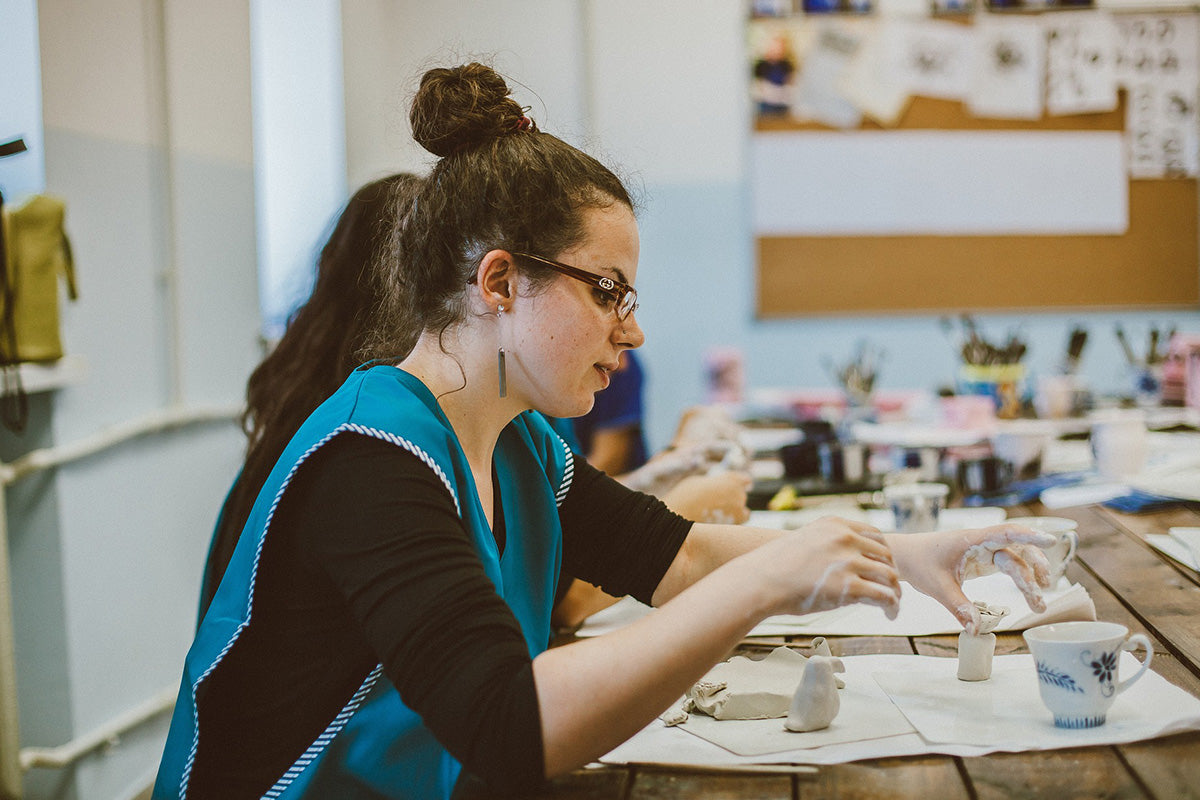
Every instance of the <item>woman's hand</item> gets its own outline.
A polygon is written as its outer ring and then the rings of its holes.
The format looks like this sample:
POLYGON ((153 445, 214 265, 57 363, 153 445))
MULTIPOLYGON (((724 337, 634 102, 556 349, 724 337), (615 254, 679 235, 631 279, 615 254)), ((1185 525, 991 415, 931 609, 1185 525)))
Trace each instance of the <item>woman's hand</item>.
POLYGON ((898 615, 900 595, 899 576, 886 540, 878 530, 865 524, 835 517, 825 517, 764 544, 742 557, 753 564, 755 579, 771 594, 772 613, 802 614, 831 609, 858 602, 880 606, 892 620, 898 615))
POLYGON ((1019 525, 1002 524, 980 529, 910 534, 889 534, 887 538, 901 577, 917 589, 942 603, 971 634, 976 632, 979 612, 962 591, 962 582, 967 579, 998 572, 1008 575, 1022 593, 1031 609, 1040 612, 1046 610, 1042 592, 1051 585, 1048 563, 1042 550, 1054 545, 1056 537, 1019 525))
POLYGON ((685 477, 664 493, 661 499, 669 508, 685 518, 699 522, 725 524, 740 524, 749 520, 748 491, 752 482, 748 474, 737 472, 721 472, 704 475, 696 475, 685 477))

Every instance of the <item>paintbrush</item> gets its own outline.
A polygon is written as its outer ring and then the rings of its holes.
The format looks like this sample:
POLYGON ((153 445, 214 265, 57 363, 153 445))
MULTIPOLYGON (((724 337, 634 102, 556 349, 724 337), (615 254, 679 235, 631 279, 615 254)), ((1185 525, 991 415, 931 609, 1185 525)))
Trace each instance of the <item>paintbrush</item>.
POLYGON ((1138 359, 1134 353, 1130 344, 1121 325, 1117 324, 1115 327, 1115 334, 1123 350, 1129 364, 1134 365, 1138 364, 1138 359))

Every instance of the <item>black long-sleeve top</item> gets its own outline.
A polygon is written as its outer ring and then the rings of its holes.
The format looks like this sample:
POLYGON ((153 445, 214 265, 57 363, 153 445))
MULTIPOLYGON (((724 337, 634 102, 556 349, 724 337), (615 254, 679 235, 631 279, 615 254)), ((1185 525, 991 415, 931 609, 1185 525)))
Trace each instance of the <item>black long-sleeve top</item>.
MULTIPOLYGON (((444 486, 428 467, 402 448, 364 435, 344 432, 322 447, 297 470, 278 507, 259 562, 253 621, 202 687, 197 699, 201 736, 189 786, 188 798, 257 798, 275 782, 339 712, 378 662, 408 708, 412 708, 466 771, 501 789, 535 785, 543 775, 543 752, 532 662, 517 620, 491 583, 444 486)), ((563 533, 563 569, 620 596, 628 593, 647 603, 692 526, 654 498, 631 491, 577 459, 574 480, 559 510, 563 533)), ((502 497, 496 497, 494 534, 502 550, 508 532, 503 531, 502 497)))

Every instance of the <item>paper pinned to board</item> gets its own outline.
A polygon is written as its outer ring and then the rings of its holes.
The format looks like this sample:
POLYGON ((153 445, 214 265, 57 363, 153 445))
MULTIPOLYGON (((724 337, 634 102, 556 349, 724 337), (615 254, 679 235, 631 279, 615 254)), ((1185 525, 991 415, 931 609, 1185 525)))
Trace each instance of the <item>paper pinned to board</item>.
POLYGON ((883 51, 881 58, 887 71, 895 76, 896 82, 904 86, 913 94, 936 98, 961 100, 966 97, 969 83, 975 32, 971 27, 943 21, 905 18, 891 20, 879 42, 883 51))
POLYGON ((1197 109, 1197 94, 1200 89, 1200 59, 1196 56, 1200 45, 1200 21, 1195 14, 1123 14, 1115 17, 1118 44, 1115 71, 1117 81, 1127 89, 1125 132, 1129 150, 1129 172, 1133 178, 1159 178, 1169 176, 1196 176, 1200 171, 1200 116, 1197 109))
POLYGON ((1047 40, 1046 75, 1046 109, 1050 115, 1067 115, 1106 112, 1117 108, 1118 100, 1115 61, 1117 30, 1110 14, 1080 11, 1067 14, 1042 15, 1042 21, 1045 27, 1047 40))
POLYGON ((804 65, 794 95, 794 114, 800 118, 817 121, 835 128, 856 128, 861 123, 862 112, 843 95, 837 86, 841 74, 862 46, 865 27, 852 25, 840 20, 820 20, 812 46, 805 56, 804 65))
POLYGON ((878 23, 864 28, 862 43, 845 64, 836 82, 838 91, 866 115, 880 124, 889 127, 896 125, 910 104, 912 96, 908 87, 900 77, 890 70, 883 56, 889 49, 882 44, 889 37, 894 36, 892 22, 886 18, 878 23))
POLYGON ((1046 43, 1042 26, 1035 19, 1022 17, 1006 18, 983 15, 976 24, 976 42, 966 103, 973 116, 1040 120, 1043 112, 1043 87, 1046 53, 1046 43))

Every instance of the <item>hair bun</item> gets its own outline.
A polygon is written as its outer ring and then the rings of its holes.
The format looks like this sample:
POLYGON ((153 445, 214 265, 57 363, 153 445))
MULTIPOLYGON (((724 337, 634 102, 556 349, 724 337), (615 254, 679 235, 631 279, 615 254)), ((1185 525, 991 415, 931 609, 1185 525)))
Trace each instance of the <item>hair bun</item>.
POLYGON ((414 139, 431 153, 443 157, 468 149, 528 127, 522 107, 510 96, 510 90, 503 78, 490 67, 474 62, 458 67, 432 69, 425 73, 411 107, 410 118, 414 139))

